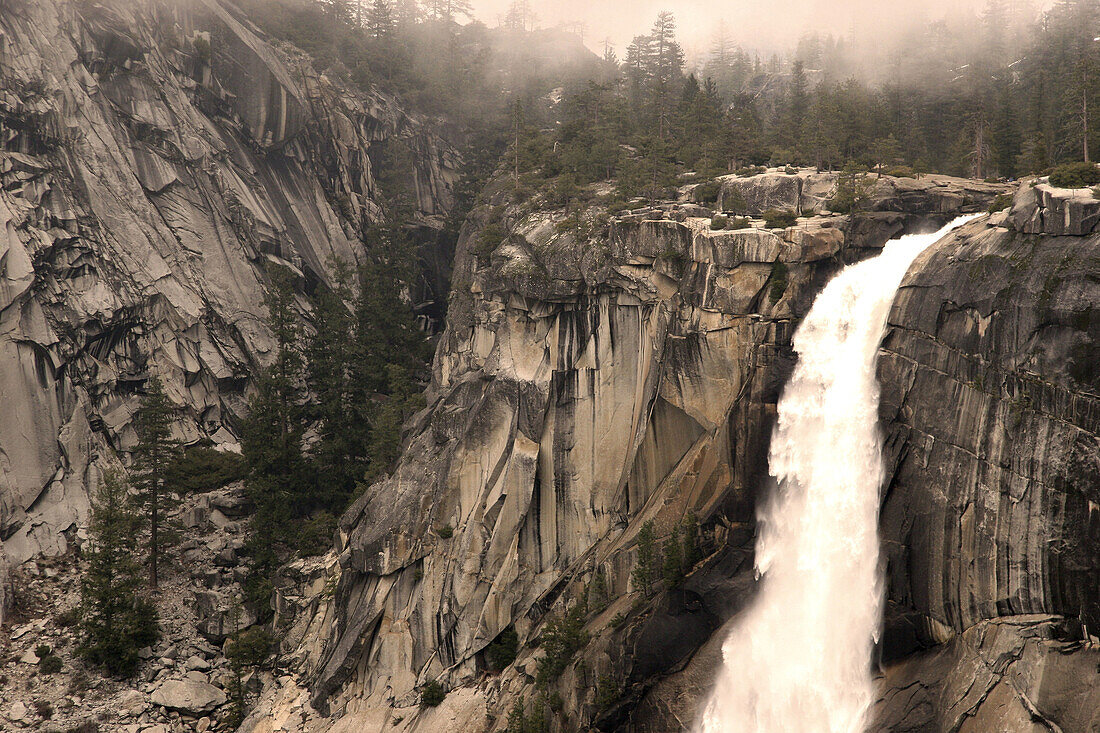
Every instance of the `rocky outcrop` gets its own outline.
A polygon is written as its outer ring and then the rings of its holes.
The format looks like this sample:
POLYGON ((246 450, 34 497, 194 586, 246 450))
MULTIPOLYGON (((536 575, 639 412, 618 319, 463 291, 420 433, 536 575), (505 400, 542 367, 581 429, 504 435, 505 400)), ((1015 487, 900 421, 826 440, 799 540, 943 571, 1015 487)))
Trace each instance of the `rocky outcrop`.
POLYGON ((943 646, 912 657, 888 668, 878 682, 885 691, 873 709, 871 731, 1014 731, 1090 731, 1100 724, 1100 688, 1094 683, 1100 652, 1067 635, 1063 618, 1025 615, 980 622, 943 646))
POLYGON ((273 344, 264 324, 263 290, 273 264, 290 267, 305 290, 329 279, 332 260, 358 261, 360 229, 378 217, 378 184, 371 158, 388 145, 411 149, 409 171, 396 171, 418 194, 418 222, 436 226, 450 205, 453 157, 444 141, 388 96, 351 90, 314 71, 308 59, 290 49, 276 50, 229 4, 219 0, 71 2, 57 0, 3 0, 0 7, 0 387, 5 403, 0 423, 0 534, 5 552, 16 564, 40 552, 62 553, 87 516, 87 488, 96 482, 96 463, 131 445, 135 394, 150 376, 159 376, 180 412, 179 438, 208 437, 231 449, 253 371, 267 360, 273 344))
POLYGON ((1100 221, 1100 201, 1092 189, 1067 189, 1055 187, 1045 180, 1038 180, 1022 186, 1015 198, 1011 213, 1011 225, 1014 230, 1028 234, 1035 234, 1083 236, 1092 233, 1100 221))
POLYGON ((943 222, 931 202, 918 215, 898 211, 885 227, 828 215, 806 219, 790 229, 711 230, 710 210, 679 202, 639 208, 602 221, 598 210, 580 227, 561 212, 508 207, 506 190, 496 190, 469 223, 460 244, 447 328, 438 347, 427 409, 415 419, 405 456, 391 478, 369 489, 341 521, 341 579, 332 602, 318 608, 326 644, 299 657, 300 683, 281 682, 267 694, 245 730, 267 731, 267 721, 300 705, 308 682, 313 703, 348 728, 424 725, 463 713, 466 730, 502 730, 514 700, 531 693, 547 622, 575 604, 587 602, 590 641, 552 686, 563 702, 565 730, 591 724, 602 729, 671 730, 689 721, 701 674, 677 686, 654 683, 709 656, 695 653, 751 595, 755 501, 767 486, 766 449, 776 397, 793 363, 789 337, 819 289, 844 263, 868 256, 899 231, 943 222), (702 523, 699 548, 706 557, 668 591, 646 600, 631 582, 640 530, 651 520, 662 544, 692 515, 702 523), (486 648, 506 631, 516 631, 521 646, 516 660, 501 674, 486 675, 486 648), (439 708, 417 710, 419 687, 436 679, 451 691, 439 708), (503 208, 504 221, 487 220, 503 208))
MULTIPOLYGON (((836 193, 839 177, 836 172, 820 172, 815 169, 784 169, 780 168, 749 176, 733 175, 720 177, 719 209, 760 217, 768 209, 790 210, 801 216, 811 216, 827 210, 829 201, 836 193)), ((877 213, 892 212, 913 216, 924 215, 950 216, 984 210, 994 196, 1005 192, 1006 187, 1001 184, 930 174, 915 178, 869 175, 868 179, 873 185, 870 210, 877 213)))

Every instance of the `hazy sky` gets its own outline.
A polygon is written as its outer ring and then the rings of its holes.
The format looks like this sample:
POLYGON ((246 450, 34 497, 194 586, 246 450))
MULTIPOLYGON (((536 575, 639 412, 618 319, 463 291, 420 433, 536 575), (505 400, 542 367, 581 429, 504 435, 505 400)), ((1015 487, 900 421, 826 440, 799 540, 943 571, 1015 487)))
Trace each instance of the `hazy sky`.
MULTIPOLYGON (((591 48, 602 47, 603 38, 610 37, 620 54, 633 36, 646 31, 659 11, 669 10, 675 13, 680 27, 681 39, 688 51, 705 52, 718 19, 724 18, 734 41, 753 48, 787 45, 809 29, 845 35, 855 30, 866 40, 873 40, 874 34, 888 27, 937 19, 947 14, 979 13, 986 0, 577 0, 532 0, 541 27, 546 27, 565 22, 582 21, 587 27, 585 41, 591 48)), ((478 17, 491 26, 495 25, 511 0, 472 0, 478 17)))

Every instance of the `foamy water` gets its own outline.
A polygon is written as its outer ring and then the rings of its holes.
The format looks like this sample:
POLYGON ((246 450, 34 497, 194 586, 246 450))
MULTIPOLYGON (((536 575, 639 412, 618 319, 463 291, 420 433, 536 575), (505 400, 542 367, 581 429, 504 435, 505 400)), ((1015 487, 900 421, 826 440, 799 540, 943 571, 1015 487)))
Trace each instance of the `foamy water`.
POLYGON ((762 579, 758 593, 723 645, 723 668, 695 729, 701 733, 857 733, 864 729, 872 697, 871 657, 880 625, 882 600, 877 519, 884 466, 877 422, 879 391, 875 376, 875 359, 894 295, 908 267, 920 252, 971 217, 965 217, 934 233, 908 236, 889 242, 878 257, 845 268, 821 292, 793 338, 799 361, 780 399, 769 456, 771 474, 778 480, 779 491, 760 508, 755 570, 762 579))

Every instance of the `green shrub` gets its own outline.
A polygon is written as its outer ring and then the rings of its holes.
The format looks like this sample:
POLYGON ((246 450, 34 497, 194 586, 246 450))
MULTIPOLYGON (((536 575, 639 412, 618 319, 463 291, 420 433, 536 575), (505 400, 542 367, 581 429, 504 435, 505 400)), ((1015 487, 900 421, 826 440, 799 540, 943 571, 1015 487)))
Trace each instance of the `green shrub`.
POLYGON ((44 719, 51 719, 54 713, 54 708, 47 700, 39 699, 34 701, 33 705, 37 714, 44 719))
POLYGON ((450 539, 453 535, 454 530, 449 524, 445 525, 437 530, 437 535, 442 539, 450 539))
POLYGON ((231 638, 226 648, 226 658, 234 669, 255 668, 261 667, 270 655, 273 639, 271 633, 261 626, 255 626, 238 633, 231 638))
POLYGON ((203 492, 215 490, 235 481, 244 479, 247 474, 247 467, 244 457, 235 453, 217 450, 211 442, 207 441, 186 448, 170 466, 167 471, 166 484, 177 488, 182 492, 203 492))
POLYGON ((912 178, 915 177, 914 170, 908 166, 902 165, 894 166, 884 171, 885 175, 896 177, 912 178))
POLYGON ((81 613, 79 605, 77 605, 56 615, 54 619, 55 623, 59 626, 65 628, 76 626, 81 621, 81 613))
POLYGON ((1049 180, 1051 185, 1061 188, 1079 188, 1088 187, 1100 184, 1100 170, 1095 163, 1081 162, 1074 162, 1059 165, 1050 173, 1049 180))
POLYGON ((433 680, 427 683, 421 691, 421 704, 426 707, 436 707, 442 703, 446 696, 446 692, 442 686, 438 681, 433 680))
POLYGON ((566 669, 574 654, 588 642, 588 635, 583 629, 587 612, 587 605, 582 602, 574 605, 561 616, 553 618, 547 623, 540 640, 540 646, 546 651, 545 656, 538 660, 536 674, 536 685, 543 691, 566 669))
POLYGON ((498 220, 493 220, 486 224, 479 233, 472 249, 479 262, 484 263, 491 255, 494 250, 508 237, 502 223, 498 220))
POLYGON ((786 290, 788 283, 788 266, 780 260, 776 260, 773 266, 770 278, 769 298, 772 304, 778 302, 782 297, 786 290))
POLYGON ((994 213, 1009 208, 1013 202, 1013 195, 1008 193, 1004 194, 998 194, 991 203, 988 209, 988 213, 994 213))
POLYGON ((518 651, 518 635, 513 627, 508 627, 486 648, 485 657, 490 669, 495 672, 501 672, 513 663, 518 651))
POLYGON ((332 546, 337 524, 337 518, 327 511, 321 511, 309 519, 301 523, 297 539, 297 551, 300 557, 307 557, 320 555, 328 551, 332 546))
POLYGON ((598 676, 595 691, 595 706, 598 711, 602 712, 608 710, 611 706, 617 702, 622 695, 622 688, 615 679, 608 675, 602 674, 598 676))
POLYGON ((211 47, 209 42, 203 36, 197 36, 193 41, 196 57, 201 63, 205 64, 209 62, 211 55, 211 47))
POLYGON ((550 727, 549 715, 547 713, 547 702, 544 695, 538 695, 533 702, 531 711, 527 713, 525 702, 522 697, 515 703, 508 717, 508 722, 504 733, 549 733, 550 727))
POLYGON ((728 230, 738 230, 751 227, 751 220, 747 217, 735 216, 730 218, 725 228, 728 230))
POLYGON ((697 185, 693 190, 693 200, 698 203, 702 204, 713 205, 717 203, 721 189, 721 181, 713 180, 708 182, 697 185))
POLYGON ((729 217, 722 214, 716 214, 712 219, 710 225, 711 230, 722 230, 727 228, 729 223, 729 217))
POLYGON ((63 666, 62 660, 57 656, 53 654, 48 654, 44 656, 40 656, 38 667, 40 673, 48 675, 60 672, 63 666))
POLYGON ((36 647, 35 654, 40 660, 48 656, 52 653, 52 649, 49 645, 41 644, 36 647))
POLYGON ((763 215, 766 227, 770 229, 775 228, 785 228, 794 226, 797 220, 796 214, 792 211, 788 209, 781 210, 777 209, 769 209, 763 213, 763 215))

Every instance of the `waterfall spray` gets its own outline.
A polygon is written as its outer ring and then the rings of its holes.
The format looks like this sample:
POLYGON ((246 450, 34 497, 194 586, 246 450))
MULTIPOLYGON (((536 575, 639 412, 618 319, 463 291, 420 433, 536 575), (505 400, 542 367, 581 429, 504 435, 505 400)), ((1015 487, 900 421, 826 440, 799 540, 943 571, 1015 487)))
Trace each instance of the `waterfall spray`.
POLYGON ((881 586, 877 519, 883 470, 881 443, 877 428, 879 391, 875 375, 875 360, 892 300, 909 265, 924 249, 972 217, 962 218, 935 233, 906 236, 888 243, 878 257, 845 268, 821 292, 793 338, 799 361, 780 401, 769 455, 770 469, 779 489, 760 509, 755 571, 762 579, 756 599, 740 617, 723 646, 723 666, 697 727, 698 733, 860 733, 872 700, 871 658, 881 619, 881 586))

